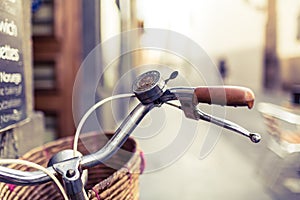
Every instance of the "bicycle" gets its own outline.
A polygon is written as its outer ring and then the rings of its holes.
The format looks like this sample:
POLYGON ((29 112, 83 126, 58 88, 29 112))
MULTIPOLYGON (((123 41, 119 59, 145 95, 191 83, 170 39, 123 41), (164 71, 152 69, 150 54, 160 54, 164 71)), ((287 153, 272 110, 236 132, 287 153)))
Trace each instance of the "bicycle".
MULTIPOLYGON (((130 135, 139 124, 147 113, 148 113, 154 108, 160 107, 165 104, 175 107, 183 111, 186 117, 195 120, 203 120, 223 127, 238 133, 249 138, 252 142, 256 143, 260 141, 261 137, 258 133, 252 133, 238 125, 230 121, 221 119, 205 113, 196 107, 200 103, 204 103, 231 106, 247 106, 250 110, 254 104, 254 93, 249 89, 244 87, 230 86, 190 87, 179 87, 167 88, 168 81, 177 77, 178 72, 173 72, 168 79, 164 80, 158 71, 153 70, 144 73, 137 77, 132 86, 133 94, 123 94, 110 97, 97 103, 87 111, 78 125, 74 140, 73 150, 64 150, 53 156, 50 160, 47 169, 31 166, 38 168, 40 171, 27 172, 0 166, 0 181, 3 182, 18 185, 34 185, 48 182, 52 179, 59 185, 55 176, 59 177, 64 185, 59 187, 62 192, 65 199, 78 200, 85 200, 89 198, 84 189, 84 182, 82 178, 85 170, 101 164, 117 152, 129 137, 130 135), (121 98, 128 98, 135 97, 139 100, 138 104, 124 120, 103 148, 94 153, 83 156, 77 151, 77 143, 80 131, 86 119, 94 110, 110 100, 121 98), (179 106, 169 101, 179 101, 179 106)), ((31 165, 25 161, 23 164, 31 165)))

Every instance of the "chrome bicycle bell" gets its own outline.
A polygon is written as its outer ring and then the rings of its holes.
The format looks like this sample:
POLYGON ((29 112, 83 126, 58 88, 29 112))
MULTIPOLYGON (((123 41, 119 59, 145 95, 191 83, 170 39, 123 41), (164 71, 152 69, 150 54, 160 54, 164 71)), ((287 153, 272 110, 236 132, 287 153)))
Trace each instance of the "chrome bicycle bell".
POLYGON ((154 70, 141 74, 141 75, 137 77, 133 84, 132 89, 137 98, 141 101, 142 104, 146 104, 151 103, 158 99, 162 96, 166 89, 166 85, 159 72, 155 70, 154 70))

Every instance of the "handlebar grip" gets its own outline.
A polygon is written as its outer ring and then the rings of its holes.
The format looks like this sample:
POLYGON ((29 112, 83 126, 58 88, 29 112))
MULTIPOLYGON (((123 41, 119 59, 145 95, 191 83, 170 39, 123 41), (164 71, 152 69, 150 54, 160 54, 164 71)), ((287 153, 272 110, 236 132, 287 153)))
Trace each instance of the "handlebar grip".
POLYGON ((209 86, 205 87, 199 87, 195 88, 194 93, 196 96, 199 103, 203 103, 214 104, 232 106, 247 106, 250 110, 253 106, 255 97, 253 92, 249 88, 234 86, 209 86))

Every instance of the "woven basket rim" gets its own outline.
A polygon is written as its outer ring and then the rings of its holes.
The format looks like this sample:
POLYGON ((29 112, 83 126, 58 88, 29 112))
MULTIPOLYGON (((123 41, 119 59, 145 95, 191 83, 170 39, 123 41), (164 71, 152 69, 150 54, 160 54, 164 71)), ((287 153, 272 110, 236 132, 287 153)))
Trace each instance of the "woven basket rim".
MULTIPOLYGON (((38 146, 28 151, 23 155, 19 158, 27 157, 27 155, 33 154, 33 153, 41 150, 42 149, 46 149, 53 146, 62 144, 66 142, 73 141, 74 137, 75 136, 69 136, 61 138, 60 138, 56 140, 48 142, 40 146, 38 146)), ((91 132, 84 133, 80 135, 79 140, 81 140, 92 136, 96 134, 101 134, 104 136, 108 136, 108 138, 112 137, 114 133, 110 132, 101 132, 93 131, 91 132)), ((131 143, 131 145, 135 148, 130 151, 133 153, 135 153, 139 147, 138 143, 137 142, 134 138, 130 137, 126 140, 127 143, 131 143)))
MULTIPOLYGON (((130 136, 125 143, 122 149, 126 150, 125 152, 119 152, 114 159, 111 160, 112 166, 116 166, 118 168, 112 168, 108 165, 102 165, 102 167, 94 169, 90 171, 89 183, 86 187, 88 194, 94 194, 93 200, 97 196, 101 197, 101 199, 123 199, 125 194, 127 200, 128 195, 135 195, 134 199, 138 198, 138 177, 142 170, 141 166, 142 161, 141 152, 136 141, 130 136), (131 154, 126 154, 127 150, 131 154)), ((6 199, 25 199, 21 196, 25 195, 26 198, 41 199, 36 195, 42 195, 55 194, 55 189, 53 189, 53 183, 49 182, 44 184, 38 185, 36 187, 30 186, 21 187, 17 186, 13 191, 11 191, 8 184, 0 183, 0 197, 6 199), (38 189, 42 192, 37 192, 38 189), (50 184, 52 189, 49 188, 50 184)), ((74 138, 73 136, 68 136, 45 144, 32 149, 23 155, 20 159, 26 160, 30 160, 36 163, 46 164, 49 157, 44 155, 45 152, 50 155, 54 155, 57 151, 61 151, 65 146, 67 150, 71 145, 74 138)), ((105 141, 100 139, 107 136, 107 140, 114 135, 109 132, 102 133, 94 131, 92 132, 85 133, 80 136, 80 140, 88 139, 84 142, 80 142, 83 151, 87 154, 88 150, 84 144, 86 141, 88 145, 96 141, 92 139, 94 135, 98 138, 101 145, 105 144, 105 141)), ((28 171, 30 168, 19 165, 9 165, 9 167, 28 171)), ((57 195, 50 197, 57 199, 57 195)))

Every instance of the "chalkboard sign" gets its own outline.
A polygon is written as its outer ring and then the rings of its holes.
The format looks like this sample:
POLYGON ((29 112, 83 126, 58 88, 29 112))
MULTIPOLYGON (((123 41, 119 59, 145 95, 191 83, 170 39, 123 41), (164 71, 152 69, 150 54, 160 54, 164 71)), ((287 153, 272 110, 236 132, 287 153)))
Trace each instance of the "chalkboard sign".
POLYGON ((22 0, 0 0, 0 131, 12 126, 25 119, 27 115, 26 112, 25 84, 23 55, 22 40, 22 23, 23 19, 22 14, 22 0))

